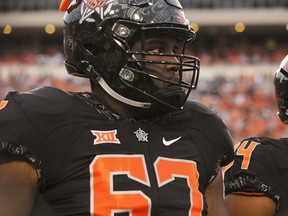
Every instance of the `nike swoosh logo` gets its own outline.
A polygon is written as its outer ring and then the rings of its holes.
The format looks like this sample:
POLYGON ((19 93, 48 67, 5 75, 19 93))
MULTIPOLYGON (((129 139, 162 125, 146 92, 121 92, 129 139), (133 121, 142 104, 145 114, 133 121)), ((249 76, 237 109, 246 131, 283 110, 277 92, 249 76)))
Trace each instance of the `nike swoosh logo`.
POLYGON ((164 145, 167 146, 169 146, 174 143, 181 139, 181 135, 180 137, 170 140, 166 141, 168 140, 165 140, 164 136, 163 139, 164 140, 162 140, 164 145))

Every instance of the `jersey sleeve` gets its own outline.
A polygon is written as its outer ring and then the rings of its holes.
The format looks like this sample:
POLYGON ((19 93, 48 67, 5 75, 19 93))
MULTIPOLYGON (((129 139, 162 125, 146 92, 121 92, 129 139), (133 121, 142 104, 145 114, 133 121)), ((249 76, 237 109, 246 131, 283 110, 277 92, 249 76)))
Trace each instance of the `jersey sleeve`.
POLYGON ((271 144, 272 140, 267 139, 264 141, 260 138, 247 138, 249 139, 242 140, 239 144, 235 145, 235 153, 234 160, 229 167, 225 172, 224 183, 225 181, 225 194, 240 194, 250 196, 267 196, 271 198, 276 202, 278 201, 280 196, 277 190, 277 184, 273 178, 280 179, 279 173, 278 164, 270 150, 272 145, 271 144))
POLYGON ((214 148, 214 152, 218 157, 219 162, 221 167, 226 165, 232 161, 234 156, 233 147, 233 142, 229 130, 218 114, 215 110, 197 101, 192 101, 191 105, 196 112, 196 115, 201 116, 198 123, 199 127, 211 141, 214 148))
POLYGON ((1 101, 0 112, 0 163, 3 163, 16 160, 21 161, 25 161, 32 164, 37 171, 39 188, 41 188, 44 183, 43 172, 42 174, 41 162, 36 155, 33 146, 41 143, 42 137, 37 130, 31 123, 19 105, 16 98, 20 96, 18 92, 10 92, 5 99, 1 101))
POLYGON ((223 129, 218 132, 218 135, 215 140, 216 146, 217 151, 219 151, 220 159, 219 157, 220 166, 223 167, 230 163, 233 159, 234 155, 233 150, 233 142, 231 137, 230 132, 226 125, 222 121, 218 124, 220 124, 220 128, 222 128, 223 129), (217 147, 218 146, 220 147, 217 147))
POLYGON ((210 117, 214 120, 211 120, 213 127, 214 132, 212 134, 211 139, 214 147, 214 151, 215 153, 218 157, 218 161, 217 166, 215 169, 216 173, 220 172, 222 167, 223 167, 232 162, 234 158, 234 153, 233 148, 234 150, 232 138, 230 132, 228 128, 216 112, 212 110, 215 113, 210 117))
POLYGON ((187 101, 186 108, 188 109, 187 116, 182 118, 184 123, 188 129, 192 131, 191 134, 195 143, 198 147, 201 153, 206 175, 209 180, 208 182, 212 182, 217 175, 220 171, 222 166, 224 166, 233 160, 234 151, 233 150, 233 143, 229 131, 227 127, 219 116, 212 108, 205 105, 197 101, 187 101))
POLYGON ((69 100, 65 101, 65 97, 58 95, 61 95, 55 88, 45 88, 34 90, 30 92, 20 93, 15 91, 13 92, 9 92, 5 99, 0 102, 0 163, 3 163, 15 160, 26 161, 34 166, 37 172, 39 187, 43 188, 45 184, 45 179, 41 164, 41 158, 39 154, 43 142, 49 133, 56 129, 60 125, 57 122, 57 116, 62 114, 69 104, 69 100), (56 104, 56 101, 61 101, 62 100, 64 105, 56 104), (60 100, 56 97, 64 98, 60 100))

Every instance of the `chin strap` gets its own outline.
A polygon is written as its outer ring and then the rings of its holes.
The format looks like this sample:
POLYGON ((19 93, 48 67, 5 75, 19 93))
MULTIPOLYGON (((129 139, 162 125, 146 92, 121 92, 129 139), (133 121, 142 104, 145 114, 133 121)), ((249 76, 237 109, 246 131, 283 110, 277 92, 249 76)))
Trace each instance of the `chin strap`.
POLYGON ((146 109, 151 107, 151 103, 144 102, 140 102, 136 101, 126 98, 119 94, 109 87, 109 86, 102 77, 99 77, 97 80, 97 81, 102 88, 111 96, 117 100, 121 102, 135 107, 146 108, 146 109))

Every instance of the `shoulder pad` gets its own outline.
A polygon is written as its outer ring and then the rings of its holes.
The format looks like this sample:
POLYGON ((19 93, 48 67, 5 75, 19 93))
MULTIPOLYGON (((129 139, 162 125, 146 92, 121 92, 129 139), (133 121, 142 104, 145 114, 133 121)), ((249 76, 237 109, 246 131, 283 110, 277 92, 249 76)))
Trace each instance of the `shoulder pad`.
POLYGON ((274 146, 281 149, 287 149, 288 147, 288 138, 278 138, 280 139, 269 137, 250 137, 245 139, 244 139, 239 143, 245 142, 243 141, 251 142, 253 141, 263 145, 267 145, 274 146))
POLYGON ((21 107, 25 110, 40 112, 45 113, 60 113, 65 111, 72 105, 73 101, 71 95, 67 92, 56 88, 50 87, 41 87, 43 88, 38 88, 24 93, 20 93, 18 97, 16 99, 19 103, 21 107))
POLYGON ((192 100, 188 100, 185 105, 188 109, 197 110, 195 111, 200 112, 204 114, 216 114, 216 111, 214 110, 210 107, 198 101, 192 100))
POLYGON ((219 158, 221 166, 225 166, 226 165, 233 160, 233 142, 229 131, 227 127, 222 120, 216 111, 212 108, 200 102, 192 100, 188 100, 183 108, 182 121, 184 126, 184 123, 187 128, 191 127, 195 128, 207 137, 208 137, 211 142, 215 147, 216 152, 218 152, 221 158, 219 158))

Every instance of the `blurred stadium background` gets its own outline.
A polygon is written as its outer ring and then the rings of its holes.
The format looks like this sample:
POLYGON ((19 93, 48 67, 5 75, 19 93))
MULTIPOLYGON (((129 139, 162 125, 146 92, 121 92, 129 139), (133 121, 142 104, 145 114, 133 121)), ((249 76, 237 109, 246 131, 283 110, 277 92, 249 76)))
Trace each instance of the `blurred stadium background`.
MULTIPOLYGON (((288 0, 180 0, 186 12, 187 17, 197 32, 197 38, 191 47, 190 52, 201 59, 201 70, 198 88, 190 97, 199 100, 215 109, 229 127, 235 143, 242 138, 252 136, 266 136, 277 137, 288 136, 288 128, 281 124, 276 114, 277 110, 274 93, 273 76, 281 61, 288 52, 288 0)), ((57 10, 61 0, 0 0, 0 99, 3 99, 8 91, 13 90, 23 91, 45 85, 50 85, 69 90, 81 91, 90 89, 87 80, 68 76, 62 63, 63 59, 62 41, 63 13, 57 10)))

